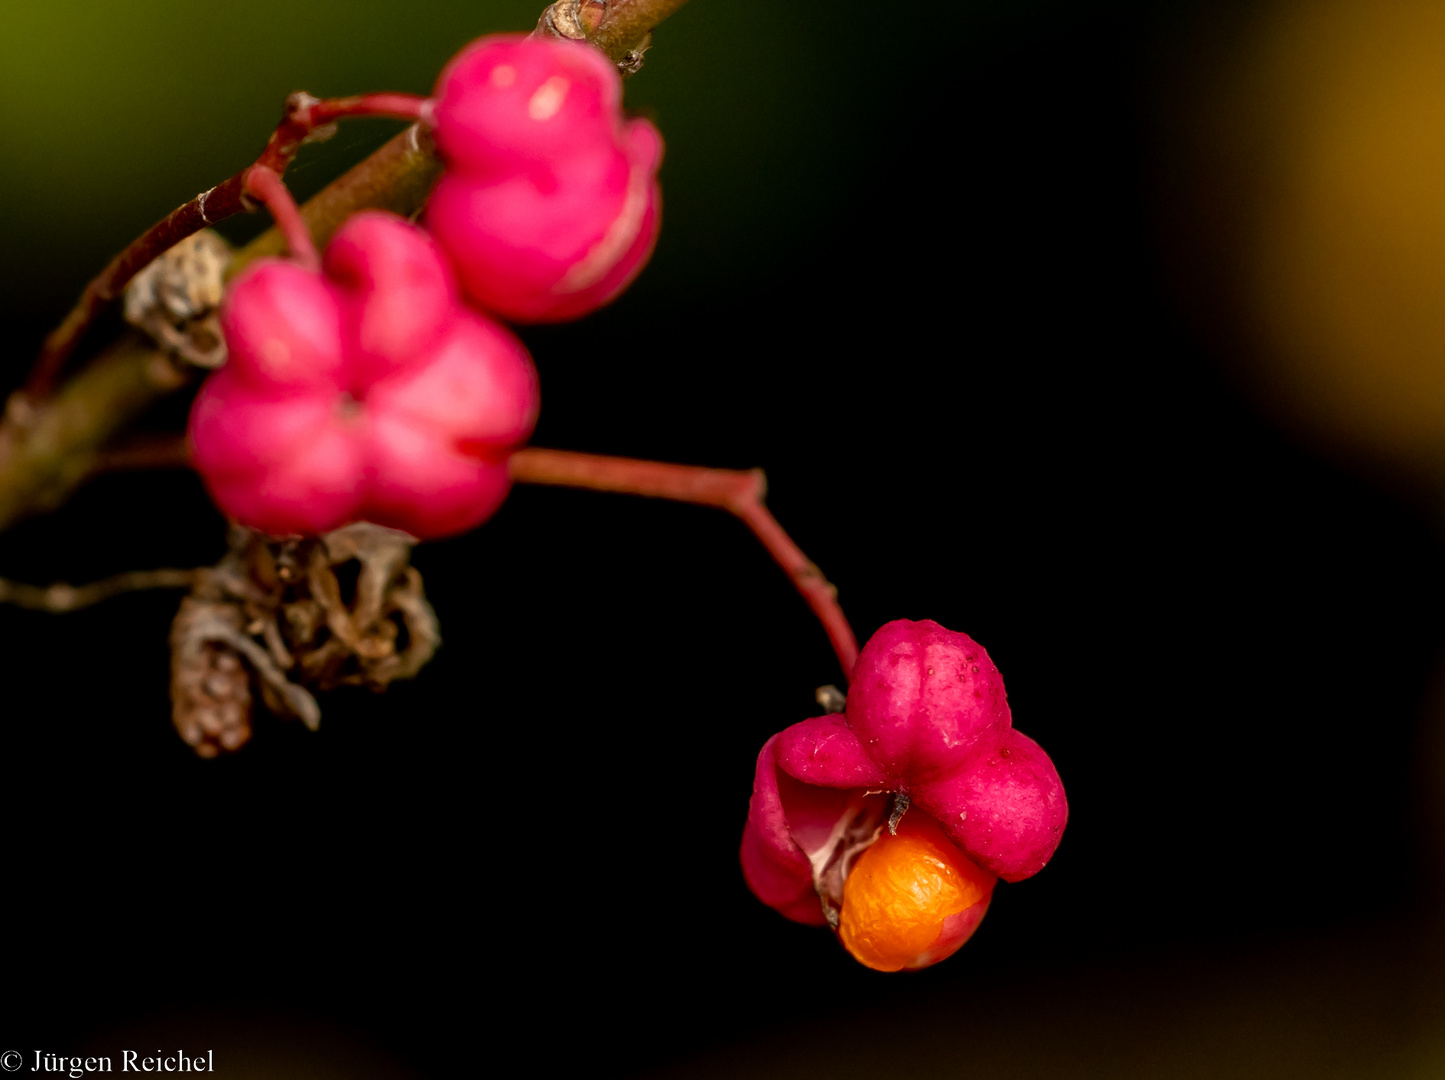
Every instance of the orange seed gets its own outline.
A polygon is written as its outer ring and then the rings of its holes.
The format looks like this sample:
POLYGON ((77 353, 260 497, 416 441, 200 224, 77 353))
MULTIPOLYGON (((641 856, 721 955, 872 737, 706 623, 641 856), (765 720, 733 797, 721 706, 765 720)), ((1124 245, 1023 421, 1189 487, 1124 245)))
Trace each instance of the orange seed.
POLYGON ((838 932, 843 945, 858 961, 878 971, 926 967, 952 954, 969 938, 987 907, 996 878, 969 861, 928 816, 916 810, 902 818, 895 835, 884 834, 858 858, 845 880, 838 932))

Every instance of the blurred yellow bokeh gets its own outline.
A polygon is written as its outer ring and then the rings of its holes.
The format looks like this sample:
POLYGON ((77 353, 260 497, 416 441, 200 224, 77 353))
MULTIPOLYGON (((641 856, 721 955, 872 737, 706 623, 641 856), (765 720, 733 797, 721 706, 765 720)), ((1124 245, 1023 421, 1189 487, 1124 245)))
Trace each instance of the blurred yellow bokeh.
POLYGON ((1195 68, 1196 113, 1184 123, 1203 177, 1188 180, 1213 206, 1213 217, 1231 223, 1224 236, 1208 236, 1196 221, 1194 254, 1224 242, 1221 263, 1257 376, 1297 423, 1373 457, 1413 464, 1445 476, 1445 4, 1435 0, 1288 0, 1258 12, 1233 40, 1195 68))

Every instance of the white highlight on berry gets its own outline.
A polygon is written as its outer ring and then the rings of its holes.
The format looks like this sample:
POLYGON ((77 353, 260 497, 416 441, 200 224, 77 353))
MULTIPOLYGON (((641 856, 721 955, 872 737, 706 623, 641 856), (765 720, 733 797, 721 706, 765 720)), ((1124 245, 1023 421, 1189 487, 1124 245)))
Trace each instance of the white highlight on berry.
POLYGON ((570 80, 562 76, 551 76, 534 93, 528 102, 528 115, 532 120, 543 121, 549 119, 559 111, 570 87, 570 80))
POLYGON ((491 82, 498 87, 508 87, 514 83, 517 75, 516 69, 512 65, 502 64, 493 68, 490 77, 491 82))

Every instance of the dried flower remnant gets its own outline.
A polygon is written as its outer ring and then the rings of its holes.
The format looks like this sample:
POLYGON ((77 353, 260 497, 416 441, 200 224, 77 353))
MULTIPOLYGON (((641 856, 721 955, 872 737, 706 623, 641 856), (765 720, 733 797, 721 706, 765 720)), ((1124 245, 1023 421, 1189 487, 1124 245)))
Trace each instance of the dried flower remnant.
MULTIPOLYGON (((206 631, 211 614, 198 599, 185 598, 171 630, 172 674, 171 689, 173 720, 180 737, 202 757, 216 757, 220 752, 237 750, 250 739, 252 704, 250 677, 237 650, 220 634, 206 631)), ((224 628, 232 634, 240 634, 240 617, 232 617, 224 628)))
POLYGON ((224 274, 231 257, 229 245, 212 230, 202 230, 163 253, 132 280, 125 291, 124 315, 127 322, 148 334, 171 353, 196 366, 209 369, 219 368, 225 361, 225 347, 216 314, 224 296, 224 274))
POLYGON ((440 642, 435 615, 423 592, 420 573, 408 564, 413 537, 369 523, 357 523, 315 539, 276 541, 244 528, 233 528, 230 552, 216 567, 198 572, 195 590, 183 602, 172 629, 173 717, 180 736, 203 757, 239 748, 250 736, 251 702, 257 694, 272 713, 300 720, 314 730, 321 714, 312 691, 352 684, 383 691, 393 680, 414 677, 431 658, 440 642))

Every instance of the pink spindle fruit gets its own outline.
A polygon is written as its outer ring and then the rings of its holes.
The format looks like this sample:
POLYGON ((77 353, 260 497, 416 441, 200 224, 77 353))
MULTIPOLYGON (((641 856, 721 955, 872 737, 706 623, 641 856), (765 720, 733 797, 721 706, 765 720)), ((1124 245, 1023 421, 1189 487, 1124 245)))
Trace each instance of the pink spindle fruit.
POLYGON ((509 330, 460 304, 449 265, 425 233, 392 215, 372 212, 353 216, 331 242, 320 274, 284 260, 260 260, 232 284, 220 316, 229 351, 228 363, 203 386, 191 413, 189 433, 196 465, 218 505, 234 520, 272 535, 319 534, 360 518, 429 538, 475 527, 495 510, 510 488, 507 458, 530 435, 538 409, 537 378, 529 355, 509 330))
POLYGON ((435 105, 435 141, 449 168, 431 196, 426 222, 455 265, 465 292, 480 306, 514 322, 554 322, 579 317, 610 301, 634 278, 652 251, 658 229, 660 192, 655 178, 662 154, 662 139, 650 122, 621 116, 621 80, 616 67, 591 46, 581 43, 494 35, 473 43, 452 60, 438 80, 435 105))
POLYGON ((899 620, 883 626, 863 647, 853 672, 845 713, 796 723, 768 741, 759 755, 741 854, 744 876, 757 897, 791 919, 813 925, 832 924, 851 953, 867 965, 884 970, 926 966, 946 957, 968 938, 988 907, 995 877, 1015 882, 1036 874, 1053 855, 1067 820, 1067 803, 1055 768, 1036 743, 1014 730, 1001 679, 986 652, 972 639, 931 622, 899 620), (915 823, 893 835, 888 818, 906 808, 902 821, 915 823))

